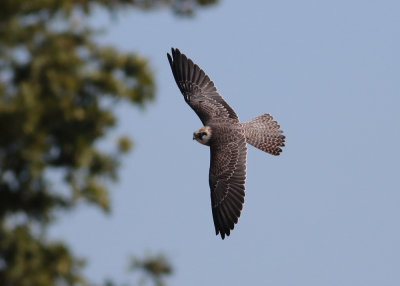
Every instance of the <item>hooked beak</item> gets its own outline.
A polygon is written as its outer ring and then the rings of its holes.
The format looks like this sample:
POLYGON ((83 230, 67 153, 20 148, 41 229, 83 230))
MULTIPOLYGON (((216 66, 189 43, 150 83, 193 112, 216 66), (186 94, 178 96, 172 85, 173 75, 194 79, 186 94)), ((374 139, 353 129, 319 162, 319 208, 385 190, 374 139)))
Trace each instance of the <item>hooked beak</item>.
POLYGON ((197 139, 196 138, 196 133, 193 133, 193 140, 197 139))

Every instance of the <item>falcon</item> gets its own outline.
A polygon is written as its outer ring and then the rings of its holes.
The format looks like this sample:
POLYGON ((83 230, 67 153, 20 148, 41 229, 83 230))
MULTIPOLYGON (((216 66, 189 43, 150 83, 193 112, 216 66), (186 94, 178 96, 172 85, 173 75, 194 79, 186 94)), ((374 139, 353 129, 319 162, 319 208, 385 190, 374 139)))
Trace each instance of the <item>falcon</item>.
POLYGON ((201 68, 195 64, 177 49, 172 48, 172 57, 168 52, 167 55, 174 78, 186 102, 195 112, 205 126, 194 132, 193 139, 202 144, 210 147, 210 158, 209 183, 211 194, 211 200, 212 212, 216 235, 220 234, 222 239, 229 235, 234 226, 238 222, 244 202, 245 192, 246 168, 247 143, 263 151, 276 156, 280 154, 285 142, 285 137, 277 122, 268 114, 263 114, 248 122, 240 122, 235 112, 225 101, 218 92, 214 84, 201 68))

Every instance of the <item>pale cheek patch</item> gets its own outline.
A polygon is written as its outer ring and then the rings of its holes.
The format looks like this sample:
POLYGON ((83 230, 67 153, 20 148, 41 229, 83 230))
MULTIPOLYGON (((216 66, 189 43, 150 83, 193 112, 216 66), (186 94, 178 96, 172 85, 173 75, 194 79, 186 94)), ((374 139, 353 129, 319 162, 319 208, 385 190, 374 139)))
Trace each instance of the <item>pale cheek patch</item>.
POLYGON ((202 140, 204 144, 208 143, 210 139, 210 135, 205 135, 207 136, 203 136, 202 139, 202 140))
POLYGON ((195 140, 199 143, 205 145, 203 141, 197 138, 195 140))
POLYGON ((201 139, 197 138, 194 139, 201 144, 206 145, 208 145, 209 137, 210 136, 203 136, 201 139))

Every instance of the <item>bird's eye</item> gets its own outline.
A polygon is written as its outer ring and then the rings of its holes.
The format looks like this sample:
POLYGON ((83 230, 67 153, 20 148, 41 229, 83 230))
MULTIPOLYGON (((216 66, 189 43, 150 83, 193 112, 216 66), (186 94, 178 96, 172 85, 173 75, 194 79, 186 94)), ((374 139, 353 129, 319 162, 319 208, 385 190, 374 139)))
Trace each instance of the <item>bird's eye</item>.
POLYGON ((201 135, 202 136, 206 136, 208 134, 206 132, 202 132, 201 135))

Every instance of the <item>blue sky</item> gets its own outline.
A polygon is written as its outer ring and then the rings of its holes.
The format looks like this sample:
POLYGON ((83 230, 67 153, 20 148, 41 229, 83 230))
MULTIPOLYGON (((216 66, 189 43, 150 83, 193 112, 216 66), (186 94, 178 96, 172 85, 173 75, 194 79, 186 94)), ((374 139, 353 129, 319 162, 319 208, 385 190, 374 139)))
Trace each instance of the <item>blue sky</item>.
POLYGON ((130 134, 135 140, 134 150, 123 159, 119 182, 112 186, 112 214, 108 217, 95 208, 83 206, 60 220, 51 230, 51 237, 65 239, 78 255, 88 258, 87 274, 93 281, 100 282, 109 277, 118 282, 137 282, 126 270, 130 254, 139 255, 163 251, 171 260, 176 270, 169 285, 194 285, 355 286, 400 285, 400 127, 400 1, 232 1, 226 0, 211 8, 199 10, 194 20, 177 18, 168 11, 144 12, 129 10, 121 12, 113 21, 107 14, 97 13, 91 20, 97 25, 107 27, 109 32, 98 40, 126 51, 135 51, 149 59, 157 81, 157 99, 144 110, 126 105, 118 108, 120 124, 105 141, 113 142, 119 134, 130 134), (228 103, 235 109, 241 120, 247 121, 263 113, 270 113, 279 122, 287 137, 287 143, 281 156, 273 157, 249 146, 245 205, 235 230, 223 241, 214 234, 208 184, 209 149, 192 140, 192 132, 201 127, 201 122, 184 101, 173 79, 166 56, 172 46, 178 48, 206 71, 228 103))

